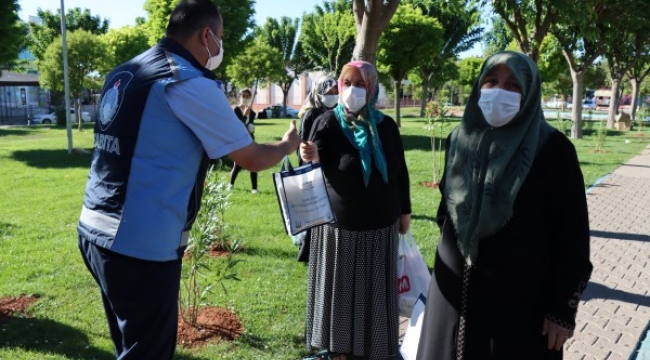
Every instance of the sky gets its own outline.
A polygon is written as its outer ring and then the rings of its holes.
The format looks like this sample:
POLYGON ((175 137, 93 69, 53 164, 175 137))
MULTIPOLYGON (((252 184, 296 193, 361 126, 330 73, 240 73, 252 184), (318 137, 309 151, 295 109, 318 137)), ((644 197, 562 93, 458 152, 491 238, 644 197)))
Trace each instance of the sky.
MULTIPOLYGON (((112 0, 108 1, 100 0, 64 0, 64 5, 66 10, 77 7, 90 9, 92 15, 98 15, 102 18, 106 18, 110 20, 110 28, 118 28, 127 25, 135 25, 135 19, 138 17, 146 17, 146 13, 143 8, 145 0, 112 0)), ((263 24, 268 17, 270 17, 278 19, 283 16, 288 16, 294 18, 301 17, 304 12, 312 12, 315 5, 321 5, 323 0, 256 0, 255 9, 255 20, 258 25, 263 24)), ((19 0, 19 4, 21 8, 20 15, 21 19, 26 20, 30 15, 35 16, 38 8, 55 12, 60 8, 61 0, 19 0)))
MULTIPOLYGON (((127 25, 135 25, 136 17, 146 17, 146 13, 143 8, 145 0, 64 0, 64 5, 66 10, 77 7, 84 9, 89 8, 92 15, 98 15, 102 18, 110 19, 110 28, 118 28, 127 25)), ((323 4, 322 0, 256 0, 255 9, 255 22, 259 25, 263 24, 268 17, 279 19, 283 16, 288 16, 294 18, 300 18, 304 12, 312 12, 315 6, 323 4)), ((38 8, 55 12, 61 7, 61 0, 18 0, 21 8, 20 18, 27 22, 28 16, 36 16, 38 8)), ((471 50, 460 55, 461 58, 482 54, 481 45, 477 45, 471 50)))

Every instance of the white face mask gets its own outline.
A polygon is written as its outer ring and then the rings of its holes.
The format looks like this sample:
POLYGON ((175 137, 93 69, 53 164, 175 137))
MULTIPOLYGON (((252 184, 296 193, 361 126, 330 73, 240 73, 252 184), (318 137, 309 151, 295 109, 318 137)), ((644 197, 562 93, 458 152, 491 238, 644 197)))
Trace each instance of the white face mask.
POLYGON ((323 106, 329 109, 333 108, 337 104, 338 100, 338 95, 319 95, 320 101, 323 106))
POLYGON ((241 104, 245 106, 250 106, 251 102, 251 99, 249 98, 242 98, 241 104))
POLYGON ((366 89, 360 87, 348 86, 343 88, 343 98, 342 96, 343 103, 347 109, 356 114, 358 112, 366 105, 366 89))
POLYGON ((210 31, 210 33, 212 38, 219 47, 219 51, 218 55, 212 56, 207 45, 206 44, 206 49, 208 53, 209 58, 205 66, 207 69, 212 70, 218 68, 221 63, 223 59, 224 50, 221 39, 217 44, 216 36, 210 31))
POLYGON ((516 116, 520 109, 521 94, 500 89, 481 89, 480 96, 478 104, 481 109, 487 123, 494 127, 501 127, 507 124, 516 116))

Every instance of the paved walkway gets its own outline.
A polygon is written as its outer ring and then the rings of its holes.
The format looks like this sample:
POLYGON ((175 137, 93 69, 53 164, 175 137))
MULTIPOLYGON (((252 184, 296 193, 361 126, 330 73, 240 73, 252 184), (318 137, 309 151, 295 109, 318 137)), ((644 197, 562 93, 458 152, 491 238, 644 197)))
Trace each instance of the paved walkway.
POLYGON ((588 192, 588 200, 591 234, 591 258, 594 268, 590 282, 584 294, 579 310, 575 336, 565 346, 566 360, 605 360, 650 359, 637 351, 650 323, 650 148, 646 148, 642 153, 617 169, 588 192))
MULTIPOLYGON (((591 258, 594 268, 590 282, 584 294, 579 310, 575 335, 565 346, 565 360, 650 360, 650 146, 639 155, 620 167, 589 190, 587 195, 591 230, 591 258)), ((409 320, 401 317, 401 333, 402 337, 409 320)))

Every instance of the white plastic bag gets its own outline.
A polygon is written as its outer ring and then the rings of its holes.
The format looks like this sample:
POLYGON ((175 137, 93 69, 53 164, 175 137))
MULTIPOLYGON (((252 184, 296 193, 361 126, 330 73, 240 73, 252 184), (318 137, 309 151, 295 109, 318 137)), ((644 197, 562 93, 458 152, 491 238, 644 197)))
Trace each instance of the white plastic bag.
POLYGON ((293 245, 298 246, 303 242, 307 234, 307 232, 306 230, 294 235, 289 235, 292 241, 293 245))
POLYGON ((425 295, 421 294, 420 295, 414 306, 404 338, 400 348, 400 352, 404 360, 414 360, 416 359, 424 315, 426 300, 425 295))
POLYGON ((399 305, 399 315, 410 318, 415 304, 421 294, 427 295, 431 278, 431 275, 413 238, 412 234, 409 232, 404 235, 400 235, 400 239, 398 251, 397 272, 398 279, 399 305))

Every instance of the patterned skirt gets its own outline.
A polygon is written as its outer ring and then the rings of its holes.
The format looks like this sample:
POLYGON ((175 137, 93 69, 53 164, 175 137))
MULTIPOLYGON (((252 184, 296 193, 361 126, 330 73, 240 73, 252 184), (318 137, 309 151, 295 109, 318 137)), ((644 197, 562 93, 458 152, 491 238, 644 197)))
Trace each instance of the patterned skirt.
POLYGON ((312 229, 309 265, 306 323, 306 344, 309 349, 326 349, 332 352, 352 354, 357 358, 377 360, 390 359, 398 354, 399 329, 397 274, 396 268, 398 245, 398 221, 389 227, 367 231, 353 231, 341 229, 326 225, 312 229))

